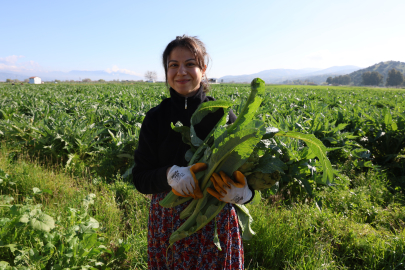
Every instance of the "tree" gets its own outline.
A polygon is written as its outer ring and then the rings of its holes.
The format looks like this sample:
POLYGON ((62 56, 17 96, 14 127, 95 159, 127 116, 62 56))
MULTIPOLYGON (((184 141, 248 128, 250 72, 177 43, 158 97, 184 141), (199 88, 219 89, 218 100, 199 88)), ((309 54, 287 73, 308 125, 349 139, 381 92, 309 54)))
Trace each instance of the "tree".
POLYGON ((6 79, 7 84, 8 83, 13 82, 11 79, 6 79))
POLYGON ((397 86, 402 84, 404 80, 404 77, 401 72, 393 68, 388 72, 388 76, 386 81, 386 85, 389 86, 397 86))
POLYGON ((329 84, 340 85, 349 85, 351 81, 351 77, 348 75, 342 75, 331 78, 333 77, 328 77, 326 82, 329 84))
POLYGON ((147 81, 156 81, 157 79, 157 73, 154 71, 146 71, 145 75, 144 75, 147 81))
POLYGON ((29 82, 29 79, 24 79, 24 82, 27 83, 29 82))
POLYGON ((105 82, 105 80, 103 79, 99 79, 98 82, 105 82))
POLYGON ((91 79, 90 78, 86 78, 81 81, 83 82, 91 82, 91 79))
POLYGON ((383 75, 376 71, 371 72, 369 71, 368 71, 362 74, 362 80, 363 80, 362 84, 367 85, 380 85, 383 81, 383 75))

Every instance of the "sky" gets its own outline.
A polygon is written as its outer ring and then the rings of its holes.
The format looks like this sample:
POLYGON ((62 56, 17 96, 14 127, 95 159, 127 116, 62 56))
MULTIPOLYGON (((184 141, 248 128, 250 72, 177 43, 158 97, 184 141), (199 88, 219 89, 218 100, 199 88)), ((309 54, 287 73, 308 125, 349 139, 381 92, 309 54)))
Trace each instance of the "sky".
POLYGON ((405 23, 404 19, 405 0, 307 0, 293 0, 275 1, 271 0, 245 1, 236 0, 198 1, 141 1, 135 0, 95 1, 77 0, 63 1, 1 1, 0 32, 0 72, 12 71, 17 72, 91 70, 117 71, 143 77, 146 71, 156 71, 160 80, 165 76, 160 57, 167 44, 177 36, 185 34, 198 37, 205 43, 211 59, 208 68, 208 76, 217 78, 227 75, 251 74, 270 69, 328 68, 334 66, 354 65, 365 68, 379 62, 391 60, 405 62, 405 23))

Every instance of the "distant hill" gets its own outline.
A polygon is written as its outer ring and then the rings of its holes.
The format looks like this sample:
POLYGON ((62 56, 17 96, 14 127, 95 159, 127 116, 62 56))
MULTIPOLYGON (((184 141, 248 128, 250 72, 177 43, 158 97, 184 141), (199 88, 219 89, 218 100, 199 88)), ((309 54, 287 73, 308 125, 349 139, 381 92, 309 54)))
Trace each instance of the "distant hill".
POLYGON ((275 69, 267 70, 252 74, 246 75, 226 76, 219 78, 220 82, 222 80, 225 82, 249 82, 253 79, 257 77, 261 78, 267 83, 281 83, 287 80, 293 80, 297 79, 304 80, 308 79, 308 80, 319 84, 325 82, 327 77, 332 76, 343 75, 360 69, 360 67, 347 65, 349 66, 336 66, 324 69, 275 69))
MULTIPOLYGON (((17 79, 21 81, 25 81, 23 80, 26 79, 30 77, 30 76, 22 74, 12 73, 0 72, 0 82, 2 81, 6 81, 8 79, 17 79)), ((34 76, 36 76, 35 74, 34 76)))
POLYGON ((350 73, 349 76, 351 77, 351 81, 356 85, 362 85, 362 74, 368 71, 373 72, 371 71, 376 71, 383 75, 384 77, 383 84, 385 85, 386 80, 388 76, 388 71, 394 68, 401 72, 403 75, 405 72, 405 64, 404 62, 396 61, 388 61, 384 62, 381 62, 372 66, 350 73))

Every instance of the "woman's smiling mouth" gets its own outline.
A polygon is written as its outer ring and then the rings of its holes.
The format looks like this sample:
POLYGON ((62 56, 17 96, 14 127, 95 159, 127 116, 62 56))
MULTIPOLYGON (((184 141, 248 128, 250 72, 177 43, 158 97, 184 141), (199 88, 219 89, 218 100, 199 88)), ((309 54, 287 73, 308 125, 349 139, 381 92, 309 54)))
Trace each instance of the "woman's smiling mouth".
POLYGON ((191 80, 177 80, 176 82, 180 84, 184 84, 190 81, 191 80))

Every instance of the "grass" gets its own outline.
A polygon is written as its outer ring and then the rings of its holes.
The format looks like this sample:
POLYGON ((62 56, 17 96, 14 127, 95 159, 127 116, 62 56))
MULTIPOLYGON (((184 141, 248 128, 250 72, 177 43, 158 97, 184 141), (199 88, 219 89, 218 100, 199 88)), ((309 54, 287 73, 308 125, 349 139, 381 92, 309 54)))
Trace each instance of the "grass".
MULTIPOLYGON (((60 222, 60 226, 67 227, 71 213, 70 208, 80 209, 83 200, 88 194, 92 193, 96 195, 96 201, 89 211, 90 215, 101 223, 103 235, 109 240, 109 249, 116 251, 121 243, 131 243, 131 248, 127 255, 127 260, 118 265, 117 269, 131 265, 138 269, 145 269, 147 264, 146 252, 147 248, 147 215, 149 207, 149 199, 136 191, 134 188, 121 180, 115 181, 111 184, 107 184, 103 181, 93 179, 72 177, 62 171, 58 165, 46 166, 46 164, 40 164, 39 160, 22 155, 18 156, 10 155, 10 150, 3 144, 0 150, 0 168, 10 175, 13 185, 4 188, 0 186, 1 195, 7 194, 13 196, 15 205, 24 203, 25 197, 32 194, 32 188, 36 187, 42 190, 49 189, 53 195, 46 194, 40 197, 40 201, 34 202, 43 204, 43 211, 60 222)), ((0 207, 0 217, 4 215, 0 207)), ((5 258, 0 257, 0 261, 5 258)))
MULTIPOLYGON (((399 193, 392 194, 387 187, 387 180, 381 172, 361 174, 351 179, 346 178, 332 190, 319 190, 318 195, 323 197, 324 207, 322 213, 311 203, 296 203, 286 206, 282 202, 273 203, 271 198, 264 200, 258 205, 249 207, 254 219, 253 229, 258 233, 253 239, 244 243, 246 269, 405 269, 405 211, 403 195, 399 193), (347 186, 345 181, 350 181, 351 185, 347 186)), ((103 235, 107 238, 110 250, 117 251, 122 243, 129 243, 131 247, 127 253, 126 260, 117 261, 114 265, 116 269, 147 269, 147 222, 149 206, 149 198, 137 192, 132 185, 124 181, 118 176, 114 179, 105 180, 73 177, 62 171, 58 165, 47 166, 45 162, 23 155, 13 156, 11 151, 3 144, 0 150, 0 168, 7 172, 15 184, 11 188, 1 189, 2 194, 10 194, 19 203, 23 203, 25 197, 31 193, 33 187, 52 190, 52 195, 45 194, 39 201, 43 206, 43 211, 60 221, 62 227, 64 221, 68 222, 69 208, 79 208, 84 197, 93 192, 96 196, 95 204, 91 206, 90 214, 101 223, 103 235)))

